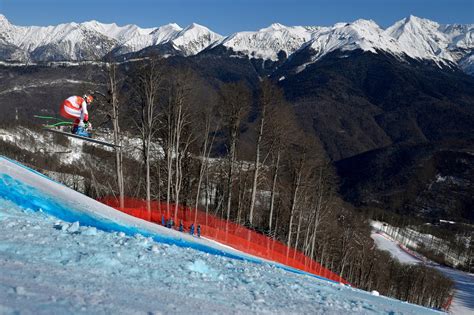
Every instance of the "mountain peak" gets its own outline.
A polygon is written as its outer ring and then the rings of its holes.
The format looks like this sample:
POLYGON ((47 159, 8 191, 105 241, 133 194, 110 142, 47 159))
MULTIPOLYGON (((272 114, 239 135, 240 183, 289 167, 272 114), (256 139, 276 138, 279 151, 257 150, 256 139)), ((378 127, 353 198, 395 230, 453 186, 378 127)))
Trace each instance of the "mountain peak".
POLYGON ((168 23, 170 24, 163 25, 155 29, 150 33, 153 34, 165 31, 174 31, 178 32, 183 30, 183 28, 176 23, 168 23))
POLYGON ((179 24, 175 23, 170 23, 162 26, 163 27, 167 27, 177 29, 182 30, 182 28, 179 24))
POLYGON ((196 23, 192 23, 180 31, 180 33, 176 36, 179 37, 183 37, 181 36, 190 37, 197 37, 201 36, 208 35, 210 34, 211 38, 216 36, 220 38, 222 36, 212 31, 208 28, 202 25, 196 23))
POLYGON ((430 21, 430 20, 423 18, 421 18, 417 16, 410 14, 409 16, 405 18, 405 21, 408 22, 417 22, 430 21))
POLYGON ((448 37, 443 31, 438 23, 430 20, 410 15, 410 16, 397 22, 385 30, 384 33, 397 40, 398 45, 400 46, 404 53, 413 58, 420 59, 430 59, 439 64, 445 64, 447 60, 451 62, 455 61, 455 57, 449 50, 449 46, 452 41, 448 37))
POLYGON ((438 27, 439 25, 438 23, 428 19, 419 17, 413 15, 409 15, 409 16, 402 20, 403 24, 406 25, 414 26, 419 27, 438 27))
MULTIPOLYGON (((82 23, 84 24, 97 25, 101 25, 104 23, 101 23, 96 20, 92 20, 88 21, 82 23)), ((114 24, 115 26, 115 23, 111 23, 114 24)))
POLYGON ((275 28, 285 28, 286 26, 282 24, 278 23, 272 23, 270 26, 270 27, 275 28))
POLYGON ((344 51, 362 50, 376 54, 380 51, 388 52, 396 56, 403 55, 397 44, 395 39, 385 34, 378 24, 371 20, 359 19, 351 23, 337 23, 332 27, 322 28, 313 32, 311 41, 304 47, 311 49, 312 56, 310 61, 299 67, 298 71, 303 71, 307 65, 311 64, 319 60, 327 54, 337 50, 344 51))
POLYGON ((264 31, 279 30, 285 29, 288 28, 284 25, 279 23, 272 23, 271 25, 265 28, 260 29, 260 31, 264 31))
POLYGON ((417 16, 410 14, 409 16, 405 18, 406 23, 407 22, 411 21, 415 21, 419 19, 417 16))
POLYGON ((242 56, 246 56, 249 58, 262 59, 266 60, 269 59, 275 61, 279 59, 279 54, 282 50, 287 57, 300 48, 303 44, 311 39, 311 34, 317 29, 312 29, 299 26, 288 27, 279 23, 272 23, 269 27, 263 28, 257 31, 238 32, 231 35, 224 39, 221 43, 224 47, 232 49, 233 52, 237 52, 242 56))
POLYGON ((178 33, 171 41, 176 49, 182 52, 186 56, 193 55, 198 53, 210 45, 224 37, 212 31, 206 27, 196 23, 192 23, 178 33))
POLYGON ((359 19, 351 23, 350 24, 350 25, 357 26, 364 28, 380 29, 380 26, 374 21, 370 19, 369 20, 365 19, 359 19))
POLYGON ((183 31, 194 30, 192 29, 204 30, 211 31, 206 27, 197 23, 195 23, 193 22, 184 29, 183 30, 183 31))
POLYGON ((180 31, 175 40, 181 37, 184 37, 192 40, 193 39, 204 36, 214 39, 220 39, 223 37, 222 36, 212 31, 208 28, 202 25, 196 23, 192 23, 185 28, 180 31))
POLYGON ((11 25, 7 18, 4 15, 0 14, 0 26, 4 26, 11 25))

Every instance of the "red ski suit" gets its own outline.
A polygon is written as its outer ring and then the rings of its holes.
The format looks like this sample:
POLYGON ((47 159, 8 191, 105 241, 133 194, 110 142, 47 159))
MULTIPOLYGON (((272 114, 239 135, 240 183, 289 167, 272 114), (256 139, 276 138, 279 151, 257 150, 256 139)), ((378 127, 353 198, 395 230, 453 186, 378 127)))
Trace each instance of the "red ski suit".
POLYGON ((74 125, 78 125, 81 122, 87 122, 89 117, 88 118, 87 102, 82 97, 78 96, 72 96, 63 101, 60 110, 60 114, 65 118, 75 118, 74 125))

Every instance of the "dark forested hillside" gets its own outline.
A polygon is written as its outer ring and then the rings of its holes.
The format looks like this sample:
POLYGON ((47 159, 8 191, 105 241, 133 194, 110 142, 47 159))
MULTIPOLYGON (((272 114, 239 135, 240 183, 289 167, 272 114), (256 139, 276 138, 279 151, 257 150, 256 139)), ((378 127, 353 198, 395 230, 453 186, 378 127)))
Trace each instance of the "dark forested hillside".
POLYGON ((297 64, 291 66, 291 59, 285 69, 278 70, 275 74, 275 78, 285 76, 281 82, 301 121, 308 128, 312 128, 321 139, 328 153, 334 161, 397 143, 421 143, 453 139, 472 139, 474 128, 474 78, 454 69, 442 69, 432 65, 414 61, 403 62, 390 55, 358 52, 336 52, 307 67, 301 72, 295 74, 294 70, 296 66, 307 59, 298 60, 297 64))
POLYGON ((309 130, 313 130, 323 143, 327 153, 336 163, 341 181, 341 191, 347 201, 360 205, 371 206, 389 210, 406 215, 414 215, 432 219, 453 218, 473 222, 473 174, 474 162, 472 158, 474 133, 474 78, 454 69, 438 67, 432 64, 417 61, 403 62, 390 55, 355 52, 336 52, 315 63, 309 65, 301 72, 296 71, 299 65, 309 61, 311 57, 311 51, 300 51, 274 74, 275 79, 285 76, 280 82, 293 105, 300 122, 309 130))
POLYGON ((459 221, 474 222, 474 214, 472 210, 474 205, 474 157, 472 153, 474 146, 473 142, 454 142, 450 143, 409 144, 397 145, 375 150, 336 162, 336 167, 341 180, 341 192, 345 198, 358 206, 370 207, 389 210, 402 215, 414 215, 431 222, 436 222, 441 219, 459 221))

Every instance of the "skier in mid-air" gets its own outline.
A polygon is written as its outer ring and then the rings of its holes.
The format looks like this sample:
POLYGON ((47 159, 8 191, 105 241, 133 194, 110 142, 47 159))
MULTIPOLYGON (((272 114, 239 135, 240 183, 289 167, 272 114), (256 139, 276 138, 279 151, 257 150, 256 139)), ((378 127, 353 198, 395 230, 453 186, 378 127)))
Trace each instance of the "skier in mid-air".
POLYGON ((73 124, 72 133, 82 136, 90 137, 90 133, 88 131, 92 129, 92 125, 89 122, 88 107, 93 101, 93 96, 89 94, 85 94, 83 97, 77 96, 72 96, 63 101, 61 106, 60 113, 64 118, 75 119, 73 124))
POLYGON ((88 93, 83 96, 71 96, 61 103, 60 112, 61 116, 68 119, 74 119, 71 132, 62 130, 61 126, 68 125, 72 122, 65 122, 58 118, 54 117, 43 116, 35 115, 36 118, 45 119, 56 121, 52 124, 43 124, 44 130, 50 132, 76 138, 105 146, 117 148, 122 147, 116 143, 112 143, 98 139, 94 139, 91 132, 92 128, 92 125, 89 121, 88 107, 90 106, 94 99, 92 95, 88 93))

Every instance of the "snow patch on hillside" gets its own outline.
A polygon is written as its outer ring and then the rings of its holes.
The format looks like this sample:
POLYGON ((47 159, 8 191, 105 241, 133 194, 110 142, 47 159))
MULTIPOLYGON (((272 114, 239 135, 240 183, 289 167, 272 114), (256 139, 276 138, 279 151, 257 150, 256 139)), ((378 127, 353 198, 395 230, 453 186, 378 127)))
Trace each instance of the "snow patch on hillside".
POLYGON ((54 134, 43 132, 38 132, 22 127, 18 127, 13 130, 8 130, 0 129, 0 140, 10 143, 21 149, 34 153, 49 154, 60 154, 62 163, 66 165, 75 163, 81 160, 82 156, 82 149, 83 141, 72 138, 67 138, 65 143, 58 143, 54 141, 54 134))
POLYGON ((432 59, 438 62, 446 62, 444 60, 455 61, 448 49, 451 41, 444 33, 440 31, 440 26, 438 23, 425 19, 418 18, 414 16, 409 17, 397 22, 386 30, 385 33, 393 38, 397 39, 399 45, 403 51, 413 58, 426 59, 432 59))
POLYGON ((378 249, 383 250, 388 252, 396 259, 401 263, 410 264, 415 264, 420 263, 420 261, 406 252, 400 248, 401 247, 387 236, 381 233, 371 233, 371 237, 374 241, 378 249))
MULTIPOLYGON (((372 221, 371 225, 375 230, 380 231, 386 234, 394 241, 398 242, 402 245, 416 250, 421 245, 436 252, 443 253, 446 261, 455 266, 466 264, 469 258, 465 255, 457 255, 449 243, 430 234, 421 233, 409 227, 403 228, 394 227, 381 222, 372 221)), ((467 246, 469 245, 470 238, 462 238, 467 246)), ((447 177, 448 181, 451 177, 447 177)))
POLYGON ((311 60, 298 68, 298 72, 303 71, 308 65, 312 64, 331 52, 338 50, 345 51, 350 51, 359 49, 373 53, 377 53, 380 51, 384 51, 399 57, 403 55, 403 51, 398 45, 395 39, 385 35, 384 32, 374 21, 361 19, 351 23, 343 24, 339 23, 330 28, 321 28, 312 35, 313 39, 305 45, 304 49, 310 49, 312 52, 311 60))
MULTIPOLYGON (((420 259, 410 254, 406 251, 401 249, 401 241, 407 242, 407 238, 403 237, 398 241, 387 235, 382 230, 389 231, 394 230, 394 228, 384 223, 376 221, 372 221, 371 224, 374 230, 379 232, 377 233, 372 233, 371 237, 373 238, 377 248, 388 252, 396 259, 402 263, 410 264, 425 263, 435 267, 438 270, 450 278, 455 282, 455 287, 456 291, 451 305, 449 309, 449 314, 460 315, 468 315, 474 313, 474 275, 450 268, 437 265, 436 263, 429 261, 424 257, 415 253, 420 259)), ((401 235, 397 233, 396 235, 401 235)))
POLYGON ((199 24, 193 23, 175 35, 171 42, 176 49, 183 52, 185 56, 195 55, 210 45, 223 38, 222 36, 218 34, 213 32, 207 28, 199 24))
POLYGON ((259 30, 255 32, 239 32, 232 35, 215 44, 214 46, 221 45, 231 49, 235 52, 239 52, 249 58, 258 58, 268 60, 277 61, 279 52, 284 51, 287 57, 297 50, 306 42, 311 39, 313 31, 301 26, 288 27, 278 23, 274 23, 268 27, 259 30))

